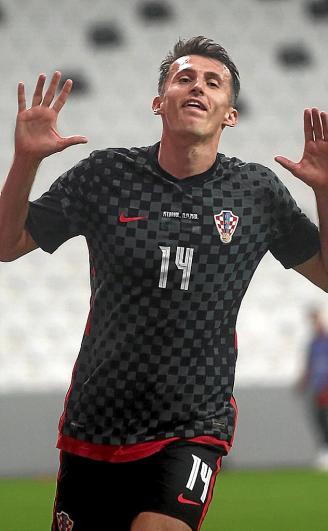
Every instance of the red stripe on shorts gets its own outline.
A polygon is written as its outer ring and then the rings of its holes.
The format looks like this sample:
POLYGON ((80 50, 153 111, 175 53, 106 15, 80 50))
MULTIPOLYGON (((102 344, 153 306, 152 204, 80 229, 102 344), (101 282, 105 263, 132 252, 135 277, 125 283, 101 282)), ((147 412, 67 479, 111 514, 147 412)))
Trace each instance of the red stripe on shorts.
POLYGON ((57 529, 57 519, 56 514, 58 495, 58 485, 60 481, 62 472, 62 452, 60 452, 60 458, 59 456, 60 462, 60 464, 57 477, 56 492, 54 501, 53 512, 53 519, 51 531, 56 531, 57 529))
POLYGON ((222 458, 222 456, 220 456, 217 461, 217 466, 216 470, 213 474, 211 479, 207 497, 199 523, 197 530, 198 531, 200 530, 203 522, 208 510, 208 508, 212 500, 213 492, 216 478, 221 468, 222 458))

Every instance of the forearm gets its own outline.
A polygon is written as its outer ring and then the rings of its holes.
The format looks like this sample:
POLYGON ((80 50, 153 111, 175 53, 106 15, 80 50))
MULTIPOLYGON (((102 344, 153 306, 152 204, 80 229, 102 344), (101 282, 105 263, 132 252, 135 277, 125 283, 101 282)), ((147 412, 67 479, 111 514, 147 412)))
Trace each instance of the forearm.
POLYGON ((322 259, 326 272, 328 273, 328 188, 326 189, 320 189, 320 191, 315 192, 317 207, 319 223, 320 237, 321 253, 322 259))
POLYGON ((26 156, 15 155, 14 159, 0 196, 0 260, 5 261, 12 259, 13 254, 15 254, 15 250, 21 241, 24 235, 24 229, 28 211, 28 201, 30 193, 40 161, 26 156))

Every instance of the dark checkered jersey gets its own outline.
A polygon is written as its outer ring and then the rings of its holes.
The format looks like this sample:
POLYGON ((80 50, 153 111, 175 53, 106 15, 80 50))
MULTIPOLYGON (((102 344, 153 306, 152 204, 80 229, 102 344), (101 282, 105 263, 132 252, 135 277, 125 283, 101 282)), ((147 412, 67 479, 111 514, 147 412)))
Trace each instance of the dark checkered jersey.
POLYGON ((42 249, 51 253, 68 239, 77 235, 85 235, 90 254, 91 306, 88 321, 75 367, 61 425, 61 433, 84 444, 123 445, 176 437, 191 438, 207 434, 230 444, 233 434, 236 414, 232 395, 237 352, 235 337, 235 324, 240 304, 260 260, 268 250, 287 268, 294 267, 316 254, 320 247, 317 227, 301 212, 287 190, 272 171, 263 166, 218 154, 214 165, 204 173, 179 180, 162 170, 157 162, 158 144, 150 147, 126 149, 107 149, 96 151, 60 177, 42 197, 30 204, 26 228, 42 249))

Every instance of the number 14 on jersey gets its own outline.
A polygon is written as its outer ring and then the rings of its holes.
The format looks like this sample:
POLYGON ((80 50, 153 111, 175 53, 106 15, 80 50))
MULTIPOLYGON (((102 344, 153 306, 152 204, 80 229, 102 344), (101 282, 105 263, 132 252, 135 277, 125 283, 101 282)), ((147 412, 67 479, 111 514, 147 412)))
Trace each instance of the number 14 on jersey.
MULTIPOLYGON (((180 247, 178 246, 176 250, 175 264, 178 269, 182 270, 182 278, 181 282, 180 289, 184 290, 188 290, 192 265, 193 255, 194 249, 190 248, 180 247)), ((162 253, 161 270, 160 269, 159 288, 166 288, 167 282, 170 259, 171 251, 170 247, 163 246, 159 246, 162 253)))

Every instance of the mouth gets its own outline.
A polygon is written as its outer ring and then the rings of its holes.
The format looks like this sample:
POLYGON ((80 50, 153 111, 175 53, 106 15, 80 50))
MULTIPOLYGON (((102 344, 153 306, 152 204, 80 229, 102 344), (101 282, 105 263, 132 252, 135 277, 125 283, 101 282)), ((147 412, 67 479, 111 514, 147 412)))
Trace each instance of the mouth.
POLYGON ((183 104, 183 108, 187 107, 190 108, 197 109, 201 111, 207 111, 207 109, 203 102, 199 100, 195 99, 189 99, 183 104))

